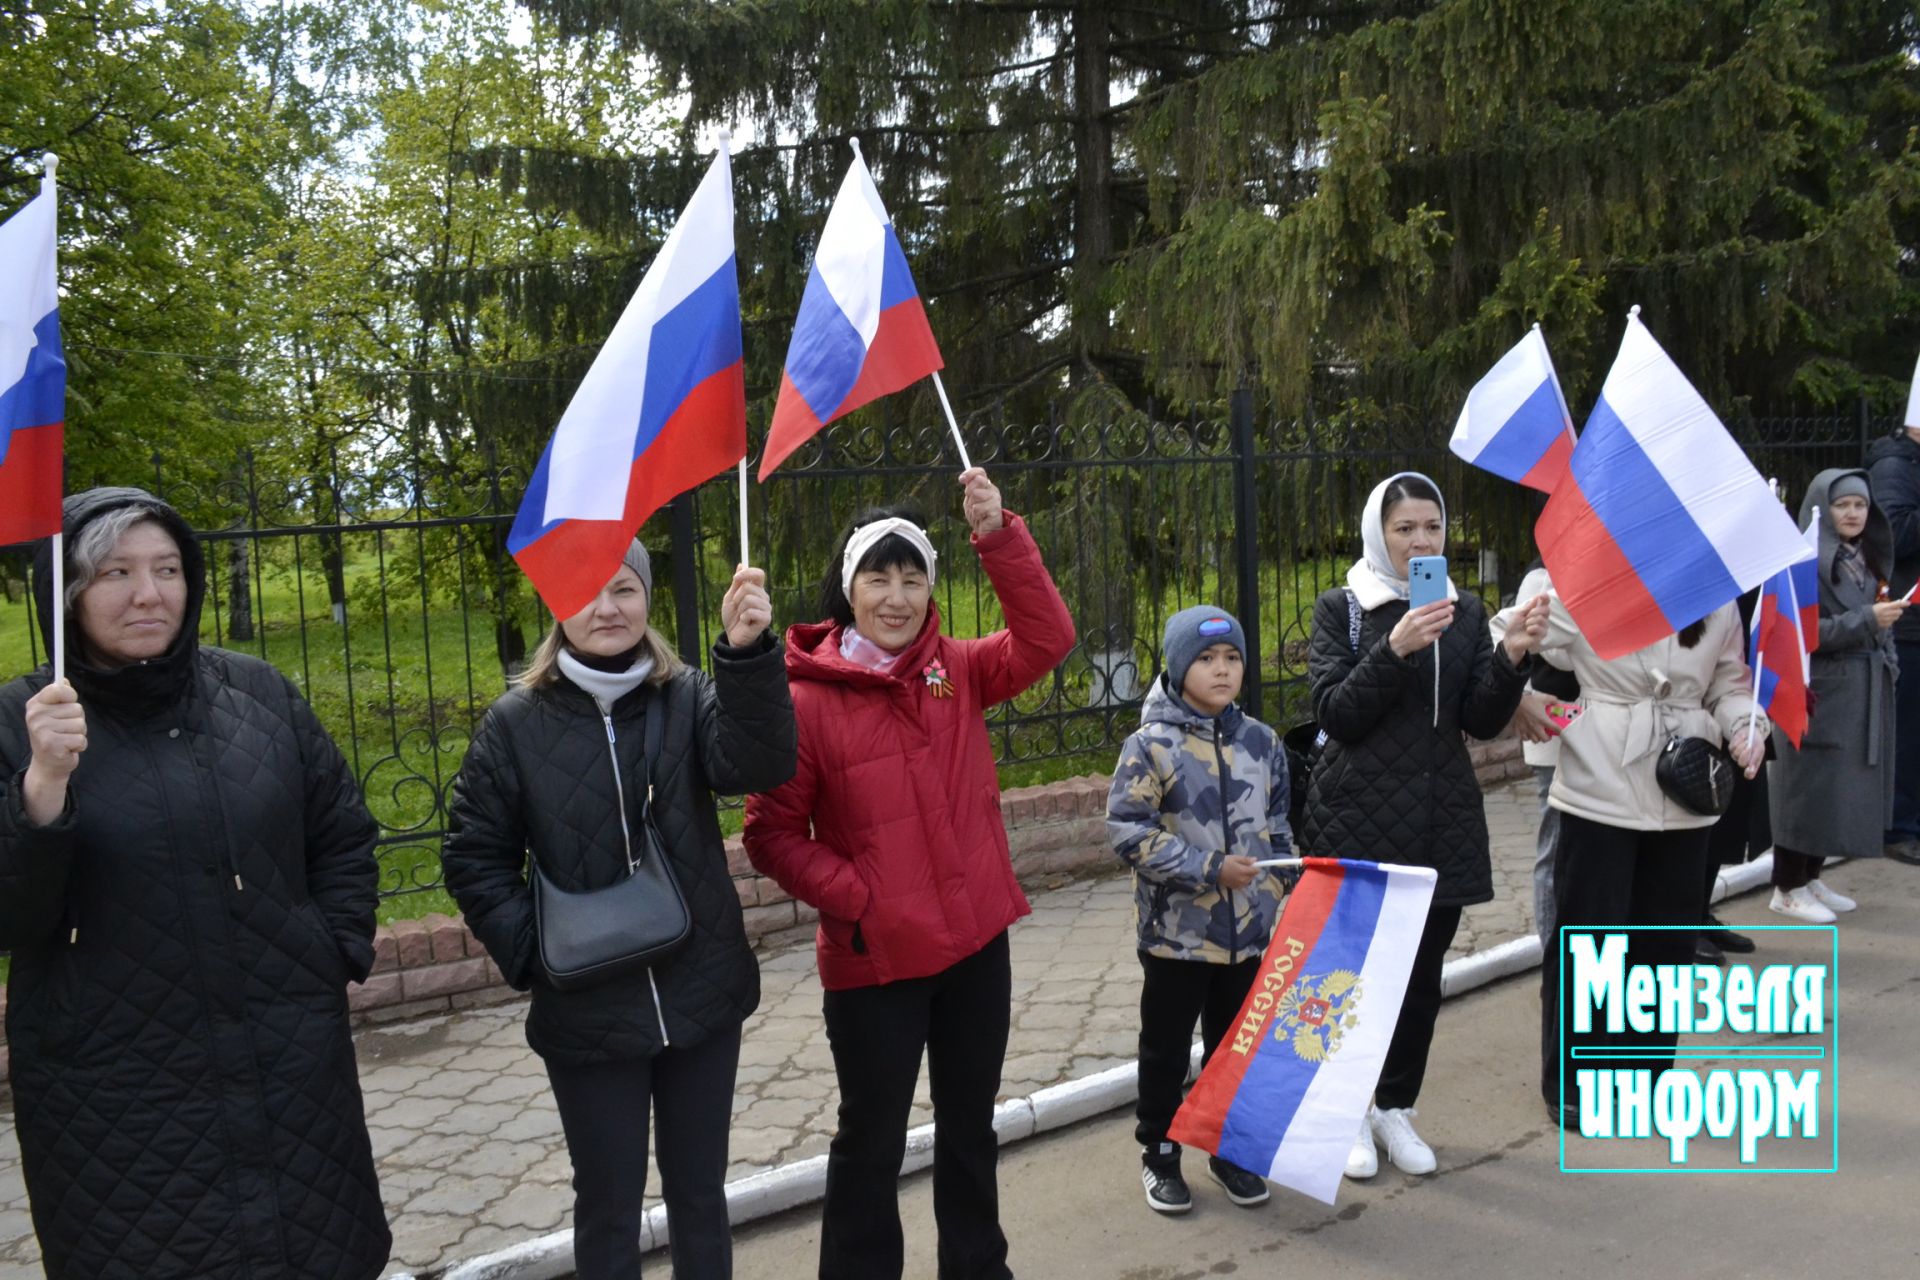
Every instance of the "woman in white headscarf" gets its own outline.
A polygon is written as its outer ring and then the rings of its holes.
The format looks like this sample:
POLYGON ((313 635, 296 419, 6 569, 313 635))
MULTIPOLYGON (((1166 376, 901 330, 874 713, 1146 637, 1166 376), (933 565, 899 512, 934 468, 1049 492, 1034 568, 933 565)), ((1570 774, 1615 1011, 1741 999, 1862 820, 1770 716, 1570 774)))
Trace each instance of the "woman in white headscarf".
POLYGON ((1488 834, 1482 798, 1462 734, 1493 739, 1514 715, 1547 620, 1547 597, 1525 601, 1499 646, 1492 641, 1483 603, 1448 584, 1448 598, 1416 609, 1409 605, 1407 567, 1412 557, 1444 554, 1446 535, 1445 503, 1430 478, 1405 471, 1374 488, 1362 518, 1364 557, 1350 569, 1346 586, 1323 593, 1314 607, 1309 667, 1315 715, 1327 736, 1324 756, 1312 776, 1302 846, 1316 854, 1430 867, 1439 878, 1383 1071, 1346 1168, 1349 1177, 1366 1178, 1378 1171, 1376 1138, 1386 1144, 1390 1160, 1406 1173, 1425 1174, 1437 1167, 1433 1152, 1411 1126, 1441 999, 1441 967, 1465 907, 1493 898, 1488 834))

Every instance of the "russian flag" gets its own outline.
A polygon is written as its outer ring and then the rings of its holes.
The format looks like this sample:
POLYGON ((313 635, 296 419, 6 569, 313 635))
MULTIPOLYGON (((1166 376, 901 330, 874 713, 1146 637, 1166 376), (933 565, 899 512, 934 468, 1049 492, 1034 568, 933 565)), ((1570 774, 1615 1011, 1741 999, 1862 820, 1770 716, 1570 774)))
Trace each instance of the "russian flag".
POLYGON ((1808 724, 1808 669, 1794 571, 1790 568, 1776 574, 1764 583, 1753 617, 1749 660, 1755 677, 1755 695, 1760 708, 1797 750, 1808 724))
POLYGON ((508 538, 508 547, 555 617, 568 618, 586 606, 617 571, 638 526, 665 503, 738 462, 746 455, 745 389, 728 152, 723 145, 572 399, 531 477, 508 538))
POLYGON ((1175 1117, 1169 1136, 1330 1204, 1385 1060, 1437 878, 1432 869, 1325 858, 1306 858, 1301 879, 1287 901, 1248 998, 1175 1117))
POLYGON ((825 224, 799 309, 758 477, 762 480, 823 426, 880 396, 894 392, 941 368, 943 363, 897 235, 858 149, 825 224))
POLYGON ((66 375, 59 325, 56 265, 57 219, 54 186, 50 176, 41 192, 0 226, 0 545, 58 534, 62 522, 64 406, 66 375))
POLYGON ((1802 535, 1811 553, 1810 558, 1796 562, 1788 569, 1797 607, 1797 619, 1801 637, 1802 667, 1810 684, 1810 655, 1820 647, 1819 632, 1819 529, 1822 516, 1816 506, 1802 535))
POLYGON ((1576 440, 1572 422, 1541 330, 1537 324, 1471 389, 1450 441, 1450 449, 1464 461, 1518 483, 1551 494, 1566 471, 1576 440))
POLYGON ((1635 651, 1685 627, 1809 554, 1798 529, 1705 402, 1639 320, 1636 306, 1602 393, 1570 458, 1569 469, 1536 524, 1535 539, 1558 593, 1600 657, 1610 659, 1635 651))

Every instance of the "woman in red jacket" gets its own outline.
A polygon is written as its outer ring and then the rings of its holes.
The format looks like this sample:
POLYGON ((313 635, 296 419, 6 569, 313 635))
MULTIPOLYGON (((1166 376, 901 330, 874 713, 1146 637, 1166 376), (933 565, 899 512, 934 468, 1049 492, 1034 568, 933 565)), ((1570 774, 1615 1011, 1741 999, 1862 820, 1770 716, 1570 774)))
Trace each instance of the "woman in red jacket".
POLYGON ((744 840, 754 866, 820 913, 817 948, 827 1028, 841 1094, 839 1126, 830 1148, 819 1274, 824 1280, 889 1280, 904 1269, 897 1185, 922 1052, 928 1054, 935 1122, 934 1194, 940 1280, 999 1280, 1010 1276, 998 1214, 994 1115, 1010 1020, 1009 925, 1031 910, 1012 872, 984 710, 1021 692, 1060 664, 1075 643, 1072 621, 1023 520, 1002 510, 1000 493, 978 467, 961 476, 973 545, 998 597, 1009 627, 979 640, 942 636, 932 596, 937 558, 924 529, 895 511, 864 512, 848 531, 822 586, 826 620, 789 629, 787 665, 799 734, 799 764, 791 782, 748 800, 744 840))

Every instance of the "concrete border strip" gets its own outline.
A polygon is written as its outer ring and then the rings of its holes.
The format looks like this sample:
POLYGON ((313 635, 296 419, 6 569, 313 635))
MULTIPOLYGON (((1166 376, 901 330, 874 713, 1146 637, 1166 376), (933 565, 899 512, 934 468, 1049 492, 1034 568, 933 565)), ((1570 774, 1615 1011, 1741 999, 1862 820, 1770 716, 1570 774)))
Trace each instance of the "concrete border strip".
MULTIPOLYGON (((1002 1146, 1074 1124, 1131 1104, 1136 1098, 1135 1065, 1129 1064, 1044 1088, 1027 1097, 1010 1099, 997 1106, 994 1124, 1002 1146)), ((817 1156, 735 1180, 726 1187, 731 1224, 736 1227, 819 1200, 824 1194, 827 1157, 817 1156)), ((440 1280, 556 1280, 571 1273, 573 1231, 570 1227, 439 1271, 440 1280)), ((1447 999, 1538 966, 1543 956, 1539 937, 1528 934, 1446 963, 1443 970, 1442 994, 1447 999)), ((1722 869, 1711 900, 1716 902, 1769 885, 1773 858, 1770 852, 1748 863, 1722 869)), ((933 1157, 933 1126, 929 1123, 909 1130, 901 1176, 929 1167, 933 1157)), ((657 1205, 645 1215, 640 1239, 643 1253, 664 1247, 668 1239, 665 1206, 657 1205)), ((1197 1074, 1201 1047, 1194 1045, 1191 1070, 1197 1074)), ((388 1280, 416 1280, 404 1272, 388 1280)))

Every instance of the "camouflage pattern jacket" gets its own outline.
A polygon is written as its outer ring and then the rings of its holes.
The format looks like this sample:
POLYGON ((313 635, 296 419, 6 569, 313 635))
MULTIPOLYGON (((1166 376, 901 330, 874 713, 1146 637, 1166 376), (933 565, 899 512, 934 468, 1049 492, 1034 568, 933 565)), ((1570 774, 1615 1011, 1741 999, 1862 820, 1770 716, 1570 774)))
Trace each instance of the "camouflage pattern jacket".
POLYGON ((1155 681, 1142 707, 1142 725, 1123 745, 1109 794, 1107 831, 1117 855, 1134 869, 1138 949, 1163 958, 1234 964, 1259 956, 1268 943, 1285 889, 1281 878, 1262 868, 1250 886, 1237 892, 1219 887, 1219 870, 1229 852, 1263 859, 1289 856, 1291 842, 1287 819, 1289 780, 1285 755, 1273 730, 1231 705, 1217 718, 1207 718, 1174 694, 1163 676, 1155 681))

